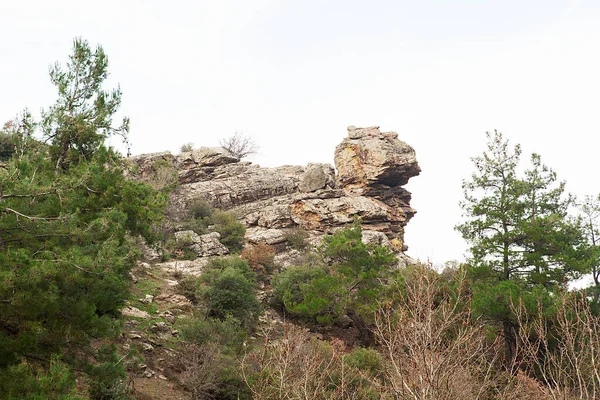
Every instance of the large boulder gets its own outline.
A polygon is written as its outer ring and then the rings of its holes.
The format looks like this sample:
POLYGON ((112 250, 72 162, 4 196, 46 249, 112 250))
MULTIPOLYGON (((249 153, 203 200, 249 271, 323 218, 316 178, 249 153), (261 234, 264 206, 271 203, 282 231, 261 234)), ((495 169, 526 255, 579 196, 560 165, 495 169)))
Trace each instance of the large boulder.
POLYGON ((397 132, 380 132, 379 127, 359 128, 351 126, 348 130, 348 136, 335 150, 335 163, 338 173, 338 180, 345 189, 362 193, 370 186, 376 184, 381 184, 391 187, 405 185, 411 177, 417 176, 421 170, 417 162, 414 148, 397 139, 397 132))
POLYGON ((174 235, 177 241, 189 241, 189 247, 196 252, 199 257, 218 256, 229 254, 229 250, 219 241, 221 235, 217 232, 213 232, 202 235, 198 235, 194 231, 189 230, 176 232, 174 235))
POLYGON ((335 172, 332 166, 328 164, 316 163, 309 163, 304 172, 300 180, 299 187, 300 191, 305 192, 312 192, 321 189, 334 187, 335 177, 335 172))

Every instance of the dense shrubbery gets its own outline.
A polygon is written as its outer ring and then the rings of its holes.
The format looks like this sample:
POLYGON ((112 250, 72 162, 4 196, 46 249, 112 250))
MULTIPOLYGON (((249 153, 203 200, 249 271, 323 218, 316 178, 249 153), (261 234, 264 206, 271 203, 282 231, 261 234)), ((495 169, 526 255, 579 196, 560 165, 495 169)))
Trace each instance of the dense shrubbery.
POLYGON ((0 284, 0 388, 15 398, 60 398, 68 393, 74 382, 69 376, 74 368, 87 376, 91 398, 124 398, 123 366, 115 361, 115 346, 103 345, 103 341, 117 337, 119 330, 119 310, 129 295, 129 270, 134 266, 139 254, 134 238, 141 236, 150 243, 157 238, 156 224, 162 216, 167 195, 152 190, 148 185, 124 179, 121 156, 103 146, 105 138, 114 134, 127 134, 127 119, 121 127, 113 128, 110 119, 120 104, 120 91, 104 92, 99 89, 106 75, 106 57, 100 47, 94 53, 84 41, 76 39, 69 67, 78 69, 77 79, 72 71, 62 71, 58 65, 52 68, 51 77, 59 92, 57 103, 44 113, 42 124, 49 145, 41 145, 33 136, 35 125, 27 113, 16 121, 15 152, 0 175, 2 191, 0 207, 0 284))
POLYGON ((213 214, 210 219, 210 221, 214 226, 214 230, 221 235, 220 242, 228 248, 232 252, 240 252, 243 248, 245 241, 244 237, 246 230, 244 224, 238 222, 234 215, 229 213, 217 210, 213 214))
POLYGON ((362 242, 362 231, 360 226, 341 230, 326 238, 320 252, 323 260, 319 265, 311 267, 290 267, 273 278, 274 301, 288 313, 318 324, 334 324, 343 316, 349 317, 361 331, 363 341, 368 342, 370 336, 367 325, 371 322, 373 313, 386 288, 385 282, 391 275, 391 267, 395 261, 394 255, 387 249, 381 246, 367 245, 362 242))
POLYGON ((254 332, 261 306, 254 294, 256 283, 255 273, 250 270, 247 262, 236 257, 215 258, 199 278, 186 278, 180 283, 179 291, 197 304, 197 308, 194 317, 180 321, 179 326, 185 345, 183 360, 185 370, 182 383, 193 393, 195 399, 250 399, 248 388, 242 380, 237 359, 244 353, 249 333, 254 332))

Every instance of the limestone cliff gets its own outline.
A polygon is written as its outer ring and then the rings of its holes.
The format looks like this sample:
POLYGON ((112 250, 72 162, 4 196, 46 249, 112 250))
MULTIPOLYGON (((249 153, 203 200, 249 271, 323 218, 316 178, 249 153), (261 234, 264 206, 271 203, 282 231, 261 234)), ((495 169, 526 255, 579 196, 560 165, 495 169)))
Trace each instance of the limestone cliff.
POLYGON ((420 172, 414 149, 400 140, 395 132, 380 132, 379 127, 360 128, 348 127, 348 136, 335 149, 335 169, 329 164, 309 164, 305 166, 284 166, 276 168, 265 168, 241 161, 219 148, 204 148, 179 154, 159 153, 136 156, 129 159, 131 175, 136 179, 151 181, 160 178, 164 180, 177 179, 180 185, 172 192, 167 213, 173 227, 187 218, 186 208, 196 199, 204 199, 221 209, 233 212, 248 228, 246 237, 250 243, 265 241, 270 244, 285 244, 285 229, 299 227, 308 230, 315 239, 359 218, 363 222, 364 239, 389 246, 399 253, 408 249, 404 242, 404 227, 416 212, 410 205, 411 193, 401 187, 420 172))

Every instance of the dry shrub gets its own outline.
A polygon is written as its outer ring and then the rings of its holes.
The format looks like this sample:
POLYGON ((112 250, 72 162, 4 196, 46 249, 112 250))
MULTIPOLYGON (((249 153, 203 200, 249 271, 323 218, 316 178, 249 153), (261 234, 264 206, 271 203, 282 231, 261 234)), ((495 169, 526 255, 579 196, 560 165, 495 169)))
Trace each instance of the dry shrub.
POLYGON ((250 389, 254 400, 271 399, 303 399, 307 400, 372 399, 385 398, 382 391, 374 384, 377 380, 369 370, 360 370, 345 352, 343 343, 337 339, 330 343, 317 339, 306 330, 293 325, 285 325, 283 337, 276 339, 272 336, 273 331, 264 332, 265 336, 263 345, 246 355, 242 361, 242 370, 243 378, 250 389))
POLYGON ((390 393, 395 398, 428 399, 473 399, 495 397, 499 395, 495 382, 499 373, 496 367, 501 341, 490 342, 486 338, 483 324, 471 316, 470 303, 464 272, 458 272, 453 288, 448 288, 438 274, 425 266, 418 266, 407 271, 405 280, 394 297, 393 302, 382 306, 376 316, 374 332, 389 363, 386 373, 390 393))
POLYGON ((183 371, 181 375, 181 380, 184 387, 190 391, 193 400, 216 399, 236 399, 249 398, 249 394, 242 382, 234 377, 235 371, 238 366, 234 358, 226 354, 223 347, 215 343, 210 342, 199 345, 193 344, 187 344, 182 348, 180 361, 183 365, 183 371))
POLYGON ((578 294, 560 293, 555 300, 556 317, 552 320, 545 317, 540 306, 537 315, 532 317, 521 302, 513 307, 520 328, 517 343, 517 363, 514 367, 523 371, 529 376, 535 376, 544 384, 548 399, 600 399, 600 317, 592 314, 589 302, 578 294))
POLYGON ((275 251, 273 247, 263 242, 259 243, 259 244, 246 247, 241 253, 240 258, 246 260, 251 268, 260 275, 264 276, 264 275, 272 273, 274 268, 274 261, 275 251))

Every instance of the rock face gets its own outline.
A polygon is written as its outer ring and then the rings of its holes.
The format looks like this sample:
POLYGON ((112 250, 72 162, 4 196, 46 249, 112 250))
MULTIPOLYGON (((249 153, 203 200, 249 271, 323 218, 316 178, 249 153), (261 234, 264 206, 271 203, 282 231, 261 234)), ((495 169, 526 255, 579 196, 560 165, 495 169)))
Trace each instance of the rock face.
POLYGON ((395 187, 405 185, 411 177, 417 176, 421 171, 418 165, 414 149, 398 139, 397 133, 393 132, 380 133, 379 127, 359 128, 351 126, 348 129, 348 136, 341 144, 336 147, 335 156, 335 162, 339 175, 339 181, 346 190, 358 189, 359 194, 363 190, 367 190, 374 185, 384 185, 390 187, 395 187))
POLYGON ((216 256, 226 255, 230 252, 224 245, 219 242, 220 234, 217 232, 213 232, 202 235, 198 235, 194 231, 189 230, 185 231, 179 231, 174 234, 177 241, 189 241, 189 247, 196 252, 199 257, 216 256))
MULTIPOLYGON (((359 218, 366 233, 364 240, 387 245, 399 252, 405 251, 404 228, 416 211, 410 207, 411 194, 401 186, 420 173, 413 148, 399 140, 394 132, 380 132, 378 127, 362 128, 348 127, 348 137, 335 149, 335 164, 337 176, 333 167, 327 164, 309 164, 305 167, 297 166, 286 166, 275 168, 265 168, 238 160, 220 148, 203 148, 174 156, 169 153, 159 153, 129 158, 129 173, 135 179, 150 181, 154 178, 175 175, 180 183, 171 195, 167 216, 176 231, 177 224, 189 218, 187 207, 197 199, 205 199, 218 208, 232 212, 247 226, 247 238, 250 243, 264 242, 275 245, 285 244, 287 230, 299 227, 308 230, 313 238, 332 232, 359 218)), ((223 251, 215 242, 218 238, 207 238, 186 232, 178 232, 188 236, 198 248, 198 254, 207 255, 223 251)))

